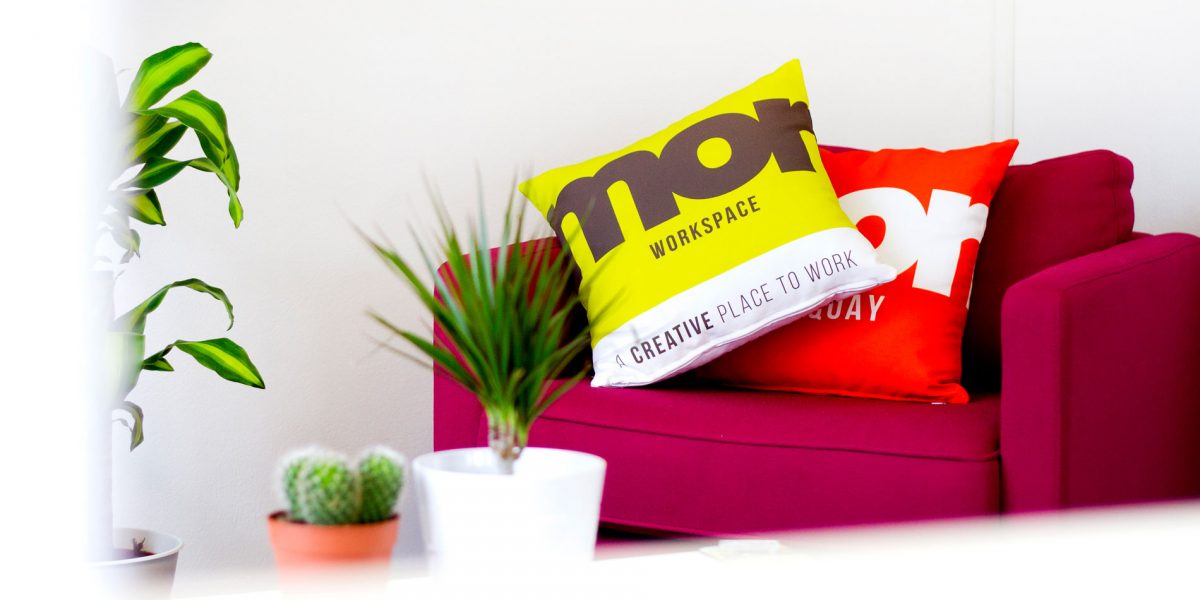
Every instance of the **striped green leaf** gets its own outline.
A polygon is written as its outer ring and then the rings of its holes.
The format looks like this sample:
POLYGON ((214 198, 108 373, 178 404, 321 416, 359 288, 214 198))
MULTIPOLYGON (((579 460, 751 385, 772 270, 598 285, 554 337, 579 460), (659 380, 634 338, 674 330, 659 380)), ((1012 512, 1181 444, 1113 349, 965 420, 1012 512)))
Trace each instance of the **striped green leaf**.
POLYGON ((206 159, 194 159, 189 162, 189 166, 200 170, 214 173, 225 186, 227 190, 229 198, 228 211, 236 227, 240 226, 243 219, 244 213, 236 188, 228 179, 225 174, 216 167, 210 160, 206 159))
POLYGON ((145 353, 145 339, 143 335, 111 331, 101 336, 103 352, 99 360, 103 397, 115 401, 126 398, 137 384, 141 373, 140 363, 145 353))
POLYGON ((132 111, 142 111, 160 100, 173 89, 189 80, 206 65, 211 58, 211 53, 201 45, 193 42, 172 47, 150 56, 142 62, 132 82, 125 103, 125 109, 132 111))
POLYGON ((125 250, 120 260, 121 265, 127 263, 135 256, 140 257, 140 235, 137 231, 130 228, 124 231, 127 237, 122 239, 119 243, 125 250))
POLYGON ((171 289, 180 288, 186 288, 207 294, 221 301, 225 306, 229 320, 229 328, 232 328, 234 321, 233 308, 226 294, 219 288, 210 285, 198 279, 193 278, 177 281, 162 287, 144 301, 116 320, 115 325, 115 331, 126 331, 139 334, 144 333, 147 315, 157 309, 171 289))
POLYGON ((242 209, 237 194, 240 184, 240 166, 235 150, 229 137, 225 112, 219 103, 206 97, 198 91, 192 90, 163 106, 147 112, 178 120, 196 132, 201 148, 212 165, 193 166, 216 173, 226 187, 230 198, 229 211, 236 227, 241 225, 242 209))
POLYGON ((228 338, 219 338, 205 341, 178 341, 174 344, 176 348, 194 357, 199 364, 213 371, 225 379, 264 390, 265 386, 261 376, 243 348, 228 338))
POLYGON ((165 358, 166 354, 170 352, 174 345, 170 344, 157 353, 143 359, 141 369, 148 371, 174 371, 173 367, 165 358))
POLYGON ((153 114, 141 114, 129 113, 130 119, 127 129, 126 139, 129 146, 132 147, 137 140, 152 134, 163 127, 167 123, 168 119, 162 116, 153 114))
MULTIPOLYGON (((202 139, 207 139, 213 146, 216 152, 227 153, 227 120, 223 109, 217 102, 206 97, 196 90, 192 90, 161 107, 147 111, 148 113, 178 120, 197 132, 202 139)), ((215 163, 219 164, 223 161, 214 159, 215 163)))
POLYGON ((140 256, 140 236, 138 232, 130 227, 127 216, 122 213, 108 213, 103 216, 103 220, 114 242, 125 251, 120 263, 126 263, 134 255, 140 256))
POLYGON ((149 159, 131 181, 124 185, 129 188, 148 189, 157 187, 168 181, 189 165, 189 161, 180 161, 158 157, 149 159))
POLYGON ((130 446, 131 451, 140 445, 144 440, 144 413, 140 406, 128 401, 123 401, 119 404, 119 408, 128 412, 132 419, 130 446))
POLYGON ((187 126, 179 122, 171 122, 135 140, 128 157, 131 165, 143 163, 152 158, 160 158, 165 156, 180 140, 187 131, 187 126))
POLYGON ((119 201, 121 213, 147 224, 154 225, 165 225, 165 219, 155 189, 121 192, 119 201))
POLYGON ((128 182, 123 185, 131 191, 152 189, 170 180, 185 168, 189 167, 202 171, 214 173, 228 191, 229 199, 228 211, 236 227, 240 225, 244 215, 243 209, 236 191, 236 186, 229 180, 227 175, 222 171, 208 158, 197 158, 189 160, 175 160, 158 157, 149 159, 140 171, 128 182))

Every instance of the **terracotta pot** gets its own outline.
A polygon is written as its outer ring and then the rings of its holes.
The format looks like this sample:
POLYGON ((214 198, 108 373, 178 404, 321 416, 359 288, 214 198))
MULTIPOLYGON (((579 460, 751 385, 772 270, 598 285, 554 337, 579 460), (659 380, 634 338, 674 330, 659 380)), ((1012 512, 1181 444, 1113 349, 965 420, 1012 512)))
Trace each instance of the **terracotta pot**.
POLYGON ((281 582, 285 589, 307 585, 314 576, 333 576, 353 570, 356 578, 364 576, 371 580, 386 581, 392 551, 398 536, 399 514, 377 523, 345 525, 315 525, 287 520, 285 511, 278 511, 268 516, 268 534, 274 549, 281 582))

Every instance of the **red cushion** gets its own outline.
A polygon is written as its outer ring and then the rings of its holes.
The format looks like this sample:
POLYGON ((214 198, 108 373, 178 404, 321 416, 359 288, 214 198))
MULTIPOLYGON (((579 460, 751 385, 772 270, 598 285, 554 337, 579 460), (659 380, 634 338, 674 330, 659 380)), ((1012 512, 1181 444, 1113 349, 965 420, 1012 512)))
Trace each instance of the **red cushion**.
MULTIPOLYGON (((603 389, 583 384, 563 396, 534 426, 530 438, 532 445, 580 450, 597 454, 609 461, 602 516, 606 522, 676 531, 715 535, 780 529, 996 513, 999 509, 998 430, 999 398, 980 395, 967 405, 932 405, 727 389, 675 388, 603 389)), ((477 443, 486 443, 486 426, 482 421, 477 443)))
POLYGON ((960 384, 963 335, 975 258, 985 227, 989 205, 1017 145, 1016 139, 977 147, 941 152, 925 149, 831 152, 824 149, 822 157, 842 207, 878 251, 878 260, 897 269, 897 279, 844 301, 839 301, 712 361, 697 371, 699 377, 714 382, 754 388, 899 400, 965 403, 969 396, 960 384))
POLYGON ((1012 284, 1051 266, 1130 240, 1134 217, 1132 194, 1133 168, 1129 160, 1108 150, 1096 150, 1042 161, 1032 164, 1009 167, 992 202, 985 234, 979 250, 964 340, 964 380, 971 389, 998 389, 1000 360, 1000 307, 1004 294, 1012 284))

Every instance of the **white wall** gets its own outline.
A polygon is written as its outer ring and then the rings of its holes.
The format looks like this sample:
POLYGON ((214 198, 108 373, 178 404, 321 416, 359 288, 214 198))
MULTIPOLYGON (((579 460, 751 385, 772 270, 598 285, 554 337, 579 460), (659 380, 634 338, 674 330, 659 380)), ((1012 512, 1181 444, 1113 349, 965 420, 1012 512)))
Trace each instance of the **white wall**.
POLYGON ((1152 232, 1185 231, 1200 234, 1200 171, 1195 164, 1200 152, 1200 126, 1195 117, 1200 98, 1200 6, 1183 0, 1145 0, 1134 3, 1111 0, 1058 0, 1050 2, 1018 1, 1015 13, 1015 130, 1022 143, 1016 158, 1019 163, 1091 148, 1109 148, 1131 159, 1135 169, 1136 229, 1152 232))
MULTIPOLYGON (((115 442, 118 521, 175 532, 187 540, 177 587, 184 595, 204 590, 207 577, 236 568, 271 564, 263 517, 279 505, 272 493, 274 460, 287 449, 316 441, 349 451, 382 441, 412 456, 431 449, 431 375, 386 353, 375 353, 364 308, 375 307, 413 327, 424 318, 400 286, 354 236, 351 222, 386 231, 405 248, 408 222, 429 223, 420 176, 424 169, 463 211, 474 202, 474 164, 479 162, 493 207, 500 205, 513 170, 557 166, 624 145, 800 56, 805 66, 817 134, 826 144, 948 148, 989 142, 997 122, 1016 129, 1026 160, 1104 145, 1133 157, 1138 166, 1139 220, 1152 230, 1200 230, 1200 213, 1188 195, 1200 195, 1200 180, 1183 168, 1190 140, 1190 106, 1199 91, 1185 55, 1168 65, 1145 63, 1200 48, 1184 35, 1197 17, 1169 18, 1170 36, 1148 27, 1161 20, 1153 10, 1124 15, 1113 3, 1083 21, 1069 18, 1083 3, 1052 9, 1037 3, 998 4, 991 0, 886 2, 401 2, 124 2, 115 5, 124 29, 98 32, 95 44, 121 67, 135 68, 140 57, 181 41, 201 41, 216 55, 191 85, 224 104, 242 164, 246 222, 235 233, 224 211, 224 195, 212 177, 187 172, 160 190, 169 228, 142 227, 144 256, 119 283, 118 306, 130 305, 166 281, 196 275, 228 290, 238 311, 232 337, 248 349, 267 380, 266 392, 229 384, 180 358, 174 374, 147 374, 132 398, 146 408, 147 443, 131 455, 115 442), (1117 39, 1092 30, 1138 32, 1117 39), (995 75, 1012 64, 1016 79, 995 75)), ((218 305, 181 291, 151 317, 150 347, 182 337, 217 337, 224 327, 218 305)), ((413 557, 421 547, 415 519, 405 522, 398 553, 413 557)))

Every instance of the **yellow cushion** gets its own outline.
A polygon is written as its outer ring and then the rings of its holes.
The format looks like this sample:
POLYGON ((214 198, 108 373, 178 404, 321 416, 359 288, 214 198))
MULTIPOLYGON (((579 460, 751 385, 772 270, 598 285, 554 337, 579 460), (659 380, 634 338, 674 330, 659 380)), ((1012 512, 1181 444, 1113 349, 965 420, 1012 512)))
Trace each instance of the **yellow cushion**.
POLYGON ((894 270, 875 261, 873 248, 843 212, 819 157, 800 63, 794 60, 750 85, 624 149, 571 166, 553 169, 521 184, 520 190, 545 217, 572 255, 581 273, 581 299, 589 315, 596 375, 592 385, 624 386, 648 384, 695 366, 840 297, 851 295, 893 279, 894 270))

